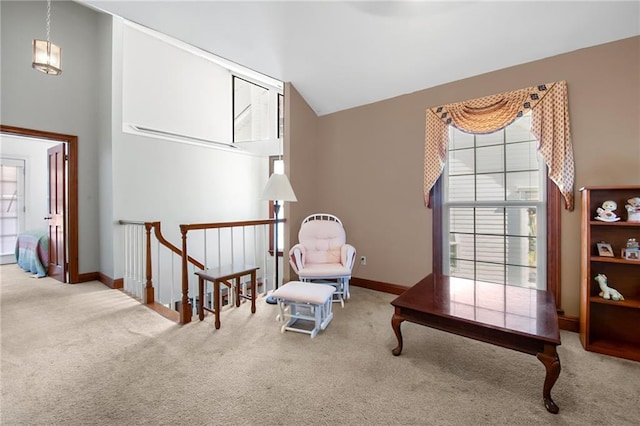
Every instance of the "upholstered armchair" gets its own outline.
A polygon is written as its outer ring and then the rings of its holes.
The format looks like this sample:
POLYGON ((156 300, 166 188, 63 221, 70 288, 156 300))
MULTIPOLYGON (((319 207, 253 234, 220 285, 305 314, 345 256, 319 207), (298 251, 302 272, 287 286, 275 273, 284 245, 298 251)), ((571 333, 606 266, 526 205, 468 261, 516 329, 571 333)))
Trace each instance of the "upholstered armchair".
POLYGON ((346 242, 346 233, 341 221, 335 215, 321 213, 308 216, 303 221, 298 234, 298 244, 294 245, 289 252, 289 261, 300 281, 328 283, 335 286, 334 301, 339 301, 344 307, 344 300, 350 298, 349 283, 356 256, 356 249, 346 242))

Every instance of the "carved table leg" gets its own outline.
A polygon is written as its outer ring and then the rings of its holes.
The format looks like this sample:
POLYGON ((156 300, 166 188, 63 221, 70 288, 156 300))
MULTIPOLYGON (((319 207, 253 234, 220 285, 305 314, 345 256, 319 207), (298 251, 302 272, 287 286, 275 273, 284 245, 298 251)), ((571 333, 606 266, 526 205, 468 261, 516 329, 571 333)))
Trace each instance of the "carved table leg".
POLYGON ((550 413, 557 414, 559 411, 559 407, 554 402, 551 397, 551 390, 559 376, 561 368, 555 345, 546 344, 544 347, 544 352, 536 355, 539 360, 543 363, 546 369, 546 375, 543 388, 543 398, 545 407, 550 413))
POLYGON ((406 320, 401 316, 394 312, 391 323, 392 323, 392 327, 394 331, 398 341, 397 347, 392 350, 392 354, 396 356, 400 355, 403 348, 403 340, 400 327, 402 322, 406 320))

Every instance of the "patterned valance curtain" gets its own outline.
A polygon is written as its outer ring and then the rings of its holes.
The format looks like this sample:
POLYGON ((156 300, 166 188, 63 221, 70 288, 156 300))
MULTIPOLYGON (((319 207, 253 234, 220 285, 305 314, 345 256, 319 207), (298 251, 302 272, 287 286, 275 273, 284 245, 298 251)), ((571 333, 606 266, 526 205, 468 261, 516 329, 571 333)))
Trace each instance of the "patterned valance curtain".
POLYGON ((530 110, 532 111, 531 129, 538 142, 537 148, 547 165, 549 178, 556 184, 565 200, 565 209, 574 210, 574 160, 571 140, 568 107, 567 86, 565 80, 519 90, 431 108, 426 110, 426 123, 424 173, 424 191, 426 204, 430 206, 429 193, 442 172, 447 158, 448 135, 450 125, 468 133, 480 134, 495 132, 505 127, 530 110))

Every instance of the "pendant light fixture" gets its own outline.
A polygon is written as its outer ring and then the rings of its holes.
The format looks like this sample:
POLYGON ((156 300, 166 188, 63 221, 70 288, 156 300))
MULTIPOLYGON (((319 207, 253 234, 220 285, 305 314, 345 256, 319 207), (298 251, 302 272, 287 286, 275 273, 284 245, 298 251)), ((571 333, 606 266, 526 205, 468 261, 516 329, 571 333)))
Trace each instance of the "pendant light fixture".
POLYGON ((33 42, 33 60, 32 67, 37 70, 46 74, 53 75, 60 75, 62 71, 61 68, 61 48, 58 46, 50 42, 50 26, 51 0, 47 0, 46 34, 46 41, 34 39, 33 42))

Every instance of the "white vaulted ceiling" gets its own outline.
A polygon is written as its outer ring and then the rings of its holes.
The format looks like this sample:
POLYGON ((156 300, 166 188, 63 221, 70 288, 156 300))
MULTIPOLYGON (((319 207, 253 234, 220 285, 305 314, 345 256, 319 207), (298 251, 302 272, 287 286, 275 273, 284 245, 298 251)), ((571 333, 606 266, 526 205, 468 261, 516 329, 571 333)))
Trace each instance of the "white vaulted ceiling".
POLYGON ((353 1, 90 1, 78 1, 153 29, 281 81, 292 83, 319 116, 507 67, 640 34, 640 1, 353 1))

